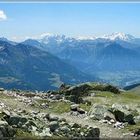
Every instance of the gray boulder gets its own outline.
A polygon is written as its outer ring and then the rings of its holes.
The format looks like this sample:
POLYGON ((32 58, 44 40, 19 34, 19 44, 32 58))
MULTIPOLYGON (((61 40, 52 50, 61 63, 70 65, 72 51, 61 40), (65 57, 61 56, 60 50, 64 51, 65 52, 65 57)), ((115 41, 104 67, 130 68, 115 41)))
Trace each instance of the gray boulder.
POLYGON ((120 128, 118 129, 123 128, 124 128, 124 124, 121 122, 116 122, 114 125, 115 128, 120 128))
POLYGON ((51 137, 52 135, 50 131, 50 128, 44 128, 46 129, 42 129, 44 130, 40 133, 39 134, 40 137, 51 137))
POLYGON ((80 128, 81 126, 79 124, 75 123, 72 123, 70 124, 72 128, 80 128))
POLYGON ((56 121, 52 121, 51 123, 50 121, 49 128, 50 126, 50 131, 53 132, 57 129, 59 128, 59 123, 56 121))
POLYGON ((134 117, 128 106, 124 105, 117 104, 113 104, 111 110, 111 111, 114 115, 117 121, 122 122, 128 122, 130 124, 135 124, 134 119, 134 117))
POLYGON ((139 135, 140 137, 140 128, 134 131, 134 136, 138 137, 139 135))
POLYGON ((136 116, 135 115, 134 120, 136 124, 139 123, 140 123, 140 116, 136 116))
POLYGON ((74 104, 70 106, 71 111, 77 111, 79 107, 79 105, 78 104, 74 104))
POLYGON ((104 115, 107 111, 108 113, 108 108, 106 106, 102 105, 93 105, 88 113, 88 114, 90 117, 91 118, 97 120, 99 120, 104 119, 104 115))
POLYGON ((6 121, 0 121, 0 138, 11 137, 13 137, 15 135, 16 131, 10 126, 8 124, 6 121))
POLYGON ((87 132, 86 135, 87 138, 93 138, 91 139, 95 138, 99 138, 100 134, 100 132, 99 128, 96 128, 90 127, 87 132))
POLYGON ((80 108, 77 108, 77 112, 81 114, 85 114, 86 113, 84 109, 80 108))
POLYGON ((4 88, 0 88, 0 92, 3 92, 4 90, 4 88))
POLYGON ((70 132, 70 128, 67 127, 69 126, 63 126, 59 129, 64 133, 69 133, 70 132))
POLYGON ((23 126, 21 125, 23 125, 29 120, 25 117, 22 117, 17 115, 15 116, 11 116, 8 118, 6 118, 6 122, 7 121, 9 125, 13 125, 19 127, 19 128, 23 126))
POLYGON ((47 114, 43 117, 45 118, 49 121, 58 121, 59 119, 59 118, 54 116, 50 114, 47 114))
POLYGON ((115 116, 110 112, 108 111, 104 113, 104 119, 109 121, 113 120, 116 121, 115 116))

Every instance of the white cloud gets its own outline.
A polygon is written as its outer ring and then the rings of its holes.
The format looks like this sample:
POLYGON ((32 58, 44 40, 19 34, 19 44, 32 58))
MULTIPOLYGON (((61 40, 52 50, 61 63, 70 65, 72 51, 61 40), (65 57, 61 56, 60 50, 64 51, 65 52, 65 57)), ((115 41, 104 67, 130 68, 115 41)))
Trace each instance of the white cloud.
POLYGON ((6 20, 7 18, 7 17, 3 10, 0 10, 0 21, 6 20))

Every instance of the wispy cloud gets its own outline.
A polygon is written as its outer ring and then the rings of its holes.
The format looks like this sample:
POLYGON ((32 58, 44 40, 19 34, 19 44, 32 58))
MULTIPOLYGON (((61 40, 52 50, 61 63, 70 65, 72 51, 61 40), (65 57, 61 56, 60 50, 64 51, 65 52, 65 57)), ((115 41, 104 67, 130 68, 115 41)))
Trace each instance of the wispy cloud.
POLYGON ((5 14, 3 10, 0 10, 0 21, 6 20, 7 19, 7 15, 5 14))

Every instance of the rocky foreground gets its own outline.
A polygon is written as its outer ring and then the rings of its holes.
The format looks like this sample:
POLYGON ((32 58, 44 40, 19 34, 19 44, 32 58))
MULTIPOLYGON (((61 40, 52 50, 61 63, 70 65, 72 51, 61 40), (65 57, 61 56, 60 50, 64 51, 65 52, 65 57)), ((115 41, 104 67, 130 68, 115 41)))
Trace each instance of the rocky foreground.
POLYGON ((110 85, 93 83, 85 83, 75 86, 71 86, 62 84, 59 90, 55 91, 39 92, 38 91, 34 92, 17 90, 7 90, 0 87, 0 137, 13 137, 18 138, 25 137, 30 139, 35 138, 41 139, 42 138, 92 138, 96 139, 103 138, 134 138, 140 137, 140 96, 129 92, 124 91, 110 85))

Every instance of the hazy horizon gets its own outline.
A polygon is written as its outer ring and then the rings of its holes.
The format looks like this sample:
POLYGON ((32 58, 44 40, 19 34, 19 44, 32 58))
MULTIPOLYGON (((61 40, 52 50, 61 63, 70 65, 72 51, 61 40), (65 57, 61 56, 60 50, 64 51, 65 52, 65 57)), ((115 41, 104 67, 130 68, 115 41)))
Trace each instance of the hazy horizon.
POLYGON ((12 40, 23 40, 29 37, 36 36, 42 34, 42 33, 63 34, 67 36, 73 37, 86 36, 84 37, 95 36, 100 36, 106 34, 110 34, 116 32, 122 32, 133 35, 136 37, 140 37, 140 29, 138 28, 140 23, 140 19, 138 18, 140 14, 140 4, 138 3, 80 3, 33 3, 35 4, 29 3, 0 3, 0 28, 1 32, 0 37, 4 37, 8 38, 12 40))

